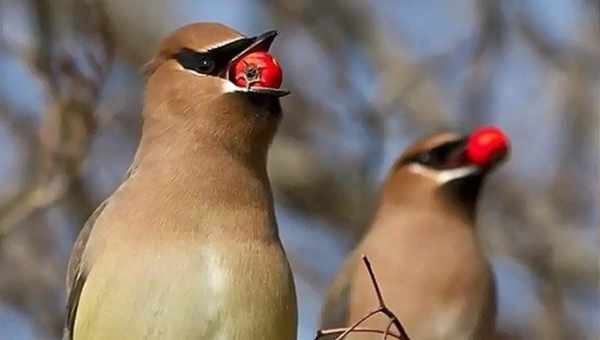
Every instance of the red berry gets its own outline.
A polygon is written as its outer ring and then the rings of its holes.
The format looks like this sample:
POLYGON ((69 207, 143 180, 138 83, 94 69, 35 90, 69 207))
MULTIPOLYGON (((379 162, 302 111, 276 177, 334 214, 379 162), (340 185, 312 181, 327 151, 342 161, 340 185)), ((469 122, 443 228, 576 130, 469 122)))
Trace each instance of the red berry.
POLYGON ((479 166, 490 166, 492 163, 505 157, 509 149, 509 140, 502 130, 492 126, 478 128, 469 136, 466 148, 466 156, 469 161, 479 166))
POLYGON ((282 69, 274 57, 268 52, 258 51, 260 52, 252 52, 236 61, 231 67, 230 72, 230 79, 238 86, 245 88, 249 82, 249 87, 280 88, 282 81, 282 69))

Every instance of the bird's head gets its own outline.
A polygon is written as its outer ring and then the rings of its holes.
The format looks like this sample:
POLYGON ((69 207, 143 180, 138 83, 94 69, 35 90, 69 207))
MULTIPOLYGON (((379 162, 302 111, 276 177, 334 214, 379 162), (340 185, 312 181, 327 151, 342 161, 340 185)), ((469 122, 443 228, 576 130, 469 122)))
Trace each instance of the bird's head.
POLYGON ((144 114, 145 121, 153 121, 152 125, 159 125, 164 129, 171 129, 176 122, 214 134, 214 138, 226 140, 238 140, 246 143, 269 144, 273 138, 281 113, 279 98, 289 93, 279 88, 281 81, 281 69, 275 59, 267 52, 277 33, 270 31, 255 37, 247 37, 226 26, 215 23, 194 23, 178 29, 164 39, 160 44, 159 51, 145 67, 147 83, 146 88, 144 114))
POLYGON ((395 164, 387 180, 384 190, 384 199, 390 199, 401 202, 428 200, 436 201, 441 200, 467 208, 470 212, 474 212, 475 205, 482 182, 486 175, 506 159, 509 153, 509 140, 500 129, 493 127, 483 127, 473 131, 467 135, 461 135, 449 132, 438 133, 423 139, 413 145, 406 150, 395 164))

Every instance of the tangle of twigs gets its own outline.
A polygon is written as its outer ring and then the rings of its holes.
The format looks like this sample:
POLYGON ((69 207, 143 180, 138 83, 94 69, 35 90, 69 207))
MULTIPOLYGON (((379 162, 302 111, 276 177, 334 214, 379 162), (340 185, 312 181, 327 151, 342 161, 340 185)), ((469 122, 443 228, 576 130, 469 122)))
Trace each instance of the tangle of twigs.
POLYGON ((340 340, 345 339, 348 334, 353 333, 365 333, 382 334, 383 340, 387 340, 389 337, 401 340, 410 340, 410 339, 400 321, 397 317, 386 305, 378 283, 373 271, 371 264, 366 255, 362 255, 362 259, 369 275, 375 291, 379 303, 378 307, 361 318, 349 327, 341 328, 322 329, 318 330, 314 340, 317 340, 328 335, 338 335, 334 340, 340 340), (358 327, 363 323, 377 314, 383 314, 388 317, 389 321, 388 325, 385 330, 358 327), (391 329, 393 325, 397 332, 398 333, 393 333, 391 329))

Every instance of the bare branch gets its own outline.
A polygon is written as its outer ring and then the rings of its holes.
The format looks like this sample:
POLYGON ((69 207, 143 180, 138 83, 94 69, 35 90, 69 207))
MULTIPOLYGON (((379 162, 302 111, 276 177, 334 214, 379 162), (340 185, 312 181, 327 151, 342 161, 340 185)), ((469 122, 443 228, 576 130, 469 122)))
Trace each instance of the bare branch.
POLYGON ((410 340, 402 324, 393 312, 387 308, 377 280, 374 273, 372 266, 366 255, 362 255, 362 260, 370 278, 378 300, 379 306, 355 322, 350 327, 344 328, 339 328, 322 330, 318 330, 316 334, 315 340, 317 340, 326 335, 339 334, 335 340, 341 340, 351 333, 360 331, 374 333, 383 334, 383 340, 387 339, 388 335, 401 340, 410 340), (385 314, 389 319, 389 323, 385 330, 378 330, 359 328, 360 325, 377 314, 385 314), (391 333, 391 326, 394 325, 397 330, 399 335, 391 333))
MULTIPOLYGON (((381 334, 385 337, 387 334, 391 337, 396 339, 403 340, 403 338, 396 334, 389 332, 386 334, 386 332, 376 329, 362 328, 358 327, 353 329, 352 333, 366 333, 381 334)), ((331 335, 339 335, 345 333, 349 328, 332 328, 330 329, 317 331, 316 339, 326 336, 331 335)), ((390 325, 392 324, 390 321, 390 325)))

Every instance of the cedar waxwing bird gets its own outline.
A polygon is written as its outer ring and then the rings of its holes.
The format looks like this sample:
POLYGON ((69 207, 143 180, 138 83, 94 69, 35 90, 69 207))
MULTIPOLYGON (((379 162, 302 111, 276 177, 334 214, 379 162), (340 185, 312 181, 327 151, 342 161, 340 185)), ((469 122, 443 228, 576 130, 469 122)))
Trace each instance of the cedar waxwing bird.
MULTIPOLYGON (((508 140, 500 130, 492 127, 475 130, 469 137, 447 132, 436 134, 413 145, 396 162, 384 183, 375 216, 365 235, 345 262, 328 291, 322 314, 322 329, 348 327, 378 307, 378 301, 371 281, 361 261, 361 254, 367 255, 372 264, 387 307, 399 318, 411 340, 475 340, 490 339, 494 328, 496 308, 494 278, 489 264, 483 254, 477 239, 474 221, 476 204, 483 178, 508 154, 508 140)), ((360 326, 385 331, 390 320, 384 316, 376 316, 360 326)), ((345 339, 379 339, 382 335, 363 333, 352 333, 345 339)))
POLYGON ((197 23, 180 28, 163 40, 158 53, 147 66, 142 135, 134 160, 123 183, 93 214, 84 227, 74 245, 67 274, 67 310, 64 340, 296 340, 297 324, 296 296, 291 271, 279 238, 274 212, 273 199, 266 168, 267 153, 281 117, 279 97, 288 93, 261 76, 261 67, 279 67, 267 51, 277 32, 271 32, 250 39, 223 25, 212 23, 197 23), (230 67, 250 54, 262 55, 264 63, 260 68, 248 61, 245 87, 237 86, 231 79, 238 79, 230 67))

